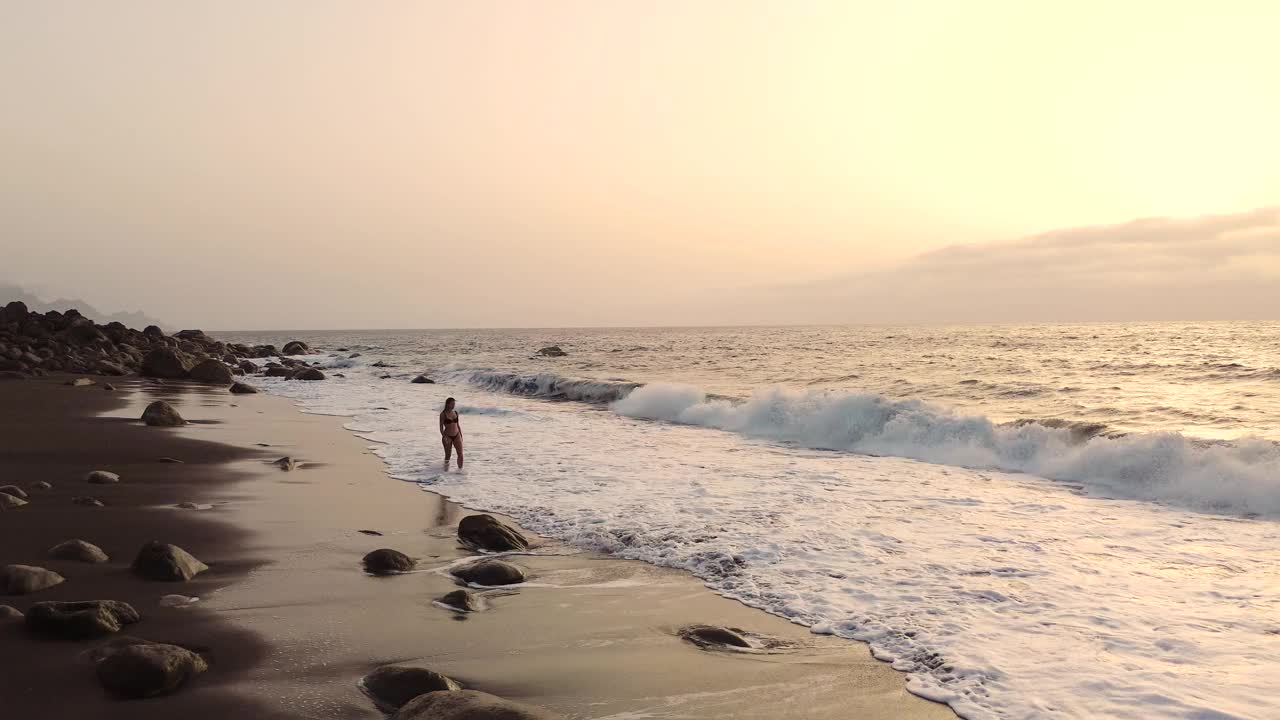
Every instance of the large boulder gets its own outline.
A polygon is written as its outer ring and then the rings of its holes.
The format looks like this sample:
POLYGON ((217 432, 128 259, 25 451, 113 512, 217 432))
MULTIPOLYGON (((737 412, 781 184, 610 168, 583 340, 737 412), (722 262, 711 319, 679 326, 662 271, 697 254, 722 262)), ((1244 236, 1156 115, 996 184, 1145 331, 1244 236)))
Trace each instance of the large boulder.
POLYGON ((310 381, 325 380, 325 375, 321 370, 312 367, 300 370, 291 375, 291 379, 296 380, 310 381))
POLYGON ((64 602, 51 601, 34 603, 28 610, 25 619, 26 627, 34 633, 67 639, 80 639, 100 636, 117 632, 125 625, 138 622, 140 617, 136 610, 126 603, 108 600, 64 602))
POLYGON ((232 374, 230 369, 220 361, 213 359, 206 359, 193 366, 188 373, 191 379, 202 382, 226 385, 232 383, 232 374))
POLYGON ((538 708, 517 704, 483 692, 467 690, 437 691, 420 695, 406 704, 392 716, 391 720, 552 720, 558 717, 538 708))
POLYGON ((48 556, 55 559, 91 563, 104 563, 109 561, 109 556, 100 548, 86 541, 78 539, 61 542, 48 550, 48 556))
POLYGON ((536 351, 538 355, 546 357, 562 357, 567 356, 567 353, 558 346, 553 345, 551 346, 544 347, 536 351))
POLYGON ((135 573, 147 580, 177 582, 188 581, 196 575, 208 569, 208 566, 177 546, 156 541, 150 541, 140 549, 132 567, 135 573))
POLYGON ((238 364, 242 371, 247 374, 253 374, 258 372, 260 368, 257 364, 250 360, 246 359, 241 359, 238 364))
POLYGON ((275 367, 267 367, 265 374, 266 377, 283 377, 287 378, 292 376, 295 371, 294 369, 281 366, 275 367))
POLYGON ((280 351, 281 355, 293 356, 310 354, 310 349, 306 343, 297 340, 286 343, 280 351))
POLYGON ((397 710, 416 697, 428 692, 461 690, 461 686, 456 682, 441 674, 425 668, 389 665, 380 667, 364 677, 361 682, 362 689, 374 700, 378 707, 388 712, 397 710))
POLYGON ((7 595, 26 595, 61 584, 66 580, 57 573, 44 568, 25 565, 8 565, 0 569, 0 586, 7 595))
POLYGON ((140 374, 145 376, 169 379, 179 379, 187 377, 191 365, 187 358, 172 348, 158 348, 147 353, 142 360, 140 374))
POLYGON ((0 322, 7 323, 18 323, 26 320, 29 314, 28 307, 22 301, 11 301, 0 310, 0 322))
POLYGON ((419 375, 414 378, 411 382, 415 384, 434 384, 434 380, 424 375, 419 375))
POLYGON ((190 650, 174 645, 140 641, 111 648, 98 663, 96 673, 99 681, 107 690, 120 697, 131 699, 152 697, 172 692, 180 687, 189 679, 207 670, 207 665, 204 659, 190 650))
POLYGON ((501 552, 528 549, 528 542, 519 532, 488 514, 479 514, 464 517, 459 524, 458 535, 463 544, 474 549, 501 552))
POLYGON ((453 575, 466 582, 483 586, 498 586, 522 583, 526 577, 524 571, 520 567, 504 561, 493 559, 485 559, 451 570, 453 575))
POLYGON ((363 563, 365 571, 377 575, 385 575, 406 572, 416 567, 416 561, 403 553, 392 549, 382 548, 373 551, 364 556, 363 563))
POLYGON ((174 407, 163 401, 157 400, 147 406, 141 418, 147 426, 169 427, 184 426, 186 422, 174 407))
POLYGON ((258 389, 252 385, 242 382, 233 382, 229 389, 232 394, 250 394, 259 393, 258 389))

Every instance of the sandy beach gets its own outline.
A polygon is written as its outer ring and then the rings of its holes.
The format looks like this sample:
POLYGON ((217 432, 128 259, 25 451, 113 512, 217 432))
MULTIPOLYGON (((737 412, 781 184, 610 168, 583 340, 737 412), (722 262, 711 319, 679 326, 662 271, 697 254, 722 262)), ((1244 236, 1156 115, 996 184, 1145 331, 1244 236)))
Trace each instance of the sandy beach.
POLYGON ((7 439, 0 477, 23 486, 47 480, 54 488, 31 492, 28 505, 0 515, 0 564, 42 565, 68 578, 56 587, 0 601, 22 610, 42 600, 116 599, 131 603, 144 618, 121 633, 197 649, 210 667, 174 694, 143 701, 115 701, 104 693, 82 653, 103 641, 54 641, 32 636, 16 621, 0 626, 0 694, 17 716, 158 717, 222 717, 231 712, 250 717, 371 718, 383 716, 356 683, 373 668, 392 663, 430 668, 472 688, 571 718, 849 718, 952 718, 950 709, 907 694, 902 675, 872 658, 863 644, 810 634, 806 629, 718 596, 680 572, 585 553, 534 537, 531 550, 505 558, 526 569, 530 579, 519 587, 483 592, 489 609, 464 615, 433 602, 459 585, 446 570, 475 556, 456 540, 456 522, 470 511, 384 475, 381 462, 335 418, 300 413, 288 400, 262 395, 235 396, 218 387, 130 378, 112 379, 118 390, 68 386, 63 376, 0 383, 0 430, 7 439), (187 583, 153 583, 136 578, 127 570, 137 549, 152 538, 179 545, 211 567, 187 583), (760 641, 760 650, 702 649, 678 636, 680 629, 697 623, 739 628, 760 641), (417 559, 417 571, 386 578, 362 572, 360 557, 385 546, 417 559), (73 537, 97 544, 112 557, 107 564, 89 565, 45 558, 47 548, 73 537), (154 399, 166 399, 191 422, 183 428, 151 428, 136 420, 154 399), (87 486, 83 476, 96 468, 120 474, 119 484, 87 486), (159 598, 172 592, 201 598, 194 606, 162 608, 159 598), (106 504, 101 508, 73 505, 71 498, 89 494, 106 504), (270 463, 285 454, 296 459, 297 469, 286 472, 270 463), (181 502, 196 502, 203 510, 177 509, 181 502))

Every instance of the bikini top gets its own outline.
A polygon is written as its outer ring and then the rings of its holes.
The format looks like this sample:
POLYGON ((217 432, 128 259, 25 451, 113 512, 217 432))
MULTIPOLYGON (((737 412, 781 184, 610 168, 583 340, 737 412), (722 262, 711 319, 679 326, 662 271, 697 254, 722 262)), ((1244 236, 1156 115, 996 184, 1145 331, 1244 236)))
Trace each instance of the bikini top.
POLYGON ((444 424, 448 425, 451 424, 458 424, 459 420, 457 415, 455 411, 455 416, 451 419, 446 416, 444 419, 444 424))

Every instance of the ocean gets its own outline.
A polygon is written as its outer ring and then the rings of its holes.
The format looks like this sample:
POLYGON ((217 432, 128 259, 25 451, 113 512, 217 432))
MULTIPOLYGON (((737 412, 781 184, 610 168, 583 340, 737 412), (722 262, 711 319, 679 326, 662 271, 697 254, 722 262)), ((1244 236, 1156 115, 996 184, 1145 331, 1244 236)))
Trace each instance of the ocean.
POLYGON ((578 547, 688 570, 718 592, 823 633, 867 641, 875 655, 905 673, 911 692, 948 704, 964 718, 1275 718, 1280 696, 1280 322, 967 326, 366 331, 217 333, 221 339, 255 344, 305 340, 330 378, 320 383, 254 378, 264 390, 296 399, 307 411, 344 416, 350 430, 371 441, 393 475, 474 508, 507 513, 529 528, 578 547), (444 472, 436 416, 447 396, 457 397, 468 458, 466 471, 444 472), (549 344, 565 350, 564 358, 536 354, 549 344), (422 372, 437 384, 410 384, 422 372))

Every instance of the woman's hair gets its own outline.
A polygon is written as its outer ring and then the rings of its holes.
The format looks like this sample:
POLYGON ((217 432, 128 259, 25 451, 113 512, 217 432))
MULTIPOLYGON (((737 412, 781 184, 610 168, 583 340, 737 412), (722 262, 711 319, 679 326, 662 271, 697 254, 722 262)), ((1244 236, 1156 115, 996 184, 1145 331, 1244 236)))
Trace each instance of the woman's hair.
POLYGON ((445 404, 446 408, 447 408, 451 405, 455 404, 456 402, 455 398, 451 397, 450 397, 446 399, 445 404))

